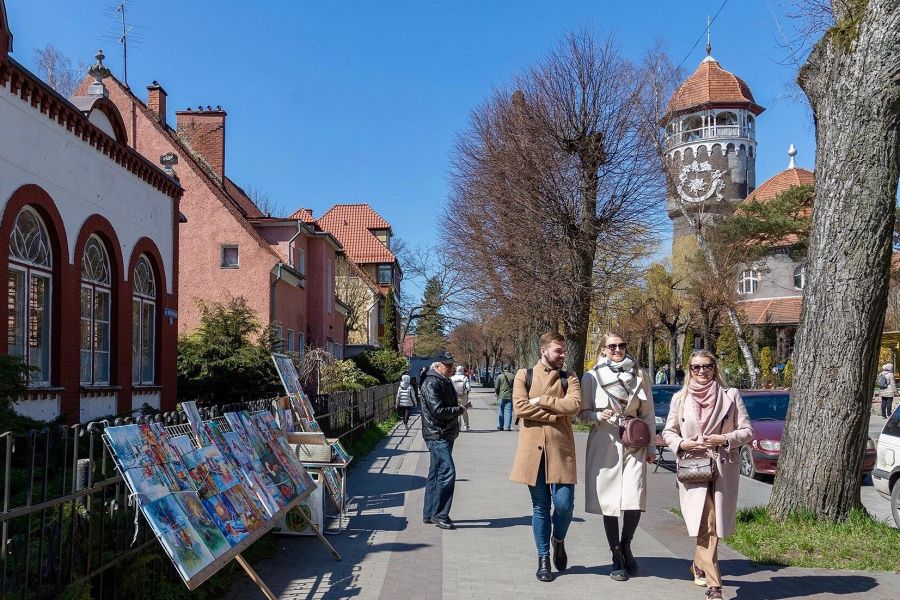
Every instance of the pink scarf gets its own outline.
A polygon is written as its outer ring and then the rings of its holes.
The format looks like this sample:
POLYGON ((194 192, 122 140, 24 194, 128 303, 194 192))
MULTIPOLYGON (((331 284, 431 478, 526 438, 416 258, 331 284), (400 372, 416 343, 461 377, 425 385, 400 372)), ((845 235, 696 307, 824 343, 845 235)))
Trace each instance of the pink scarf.
POLYGON ((694 381, 689 384, 688 389, 692 398, 696 415, 701 431, 705 431, 714 411, 719 392, 719 386, 717 381, 713 378, 709 383, 702 385, 694 381))

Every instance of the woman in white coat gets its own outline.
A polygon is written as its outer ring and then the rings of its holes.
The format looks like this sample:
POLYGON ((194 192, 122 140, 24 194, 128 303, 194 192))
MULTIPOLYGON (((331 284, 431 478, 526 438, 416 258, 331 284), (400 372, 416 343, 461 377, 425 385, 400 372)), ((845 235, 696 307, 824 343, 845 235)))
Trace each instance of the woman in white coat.
POLYGON ((584 374, 581 384, 582 398, 581 420, 592 425, 587 443, 585 477, 585 510, 590 513, 601 514, 612 557, 611 579, 623 582, 638 571, 638 565, 631 551, 631 543, 642 512, 646 507, 646 487, 648 464, 656 460, 652 434, 649 447, 638 449, 627 448, 622 443, 620 435, 620 423, 625 416, 639 418, 646 423, 650 432, 655 432, 655 418, 650 375, 638 367, 627 353, 627 344, 619 334, 607 333, 601 341, 601 355, 595 367, 584 374), (619 516, 623 517, 621 533, 619 527, 619 516))
POLYGON ((718 540, 731 534, 734 527, 740 474, 740 448, 751 441, 754 435, 748 414, 741 397, 736 389, 726 387, 719 373, 715 356, 703 349, 692 353, 684 388, 673 396, 665 429, 662 434, 668 446, 679 458, 687 452, 695 456, 710 455, 714 460, 716 477, 709 483, 678 483, 681 510, 689 535, 696 537, 695 556, 690 568, 695 584, 707 587, 707 598, 716 599, 722 598, 720 574, 717 557, 718 540))

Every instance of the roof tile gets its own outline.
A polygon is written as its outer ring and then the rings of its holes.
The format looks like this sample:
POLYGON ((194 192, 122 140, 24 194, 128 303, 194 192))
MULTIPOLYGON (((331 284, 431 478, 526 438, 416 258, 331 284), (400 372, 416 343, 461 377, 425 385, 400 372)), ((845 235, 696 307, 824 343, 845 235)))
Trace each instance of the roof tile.
POLYGON ((739 309, 743 312, 749 324, 754 325, 781 324, 799 324, 802 305, 802 296, 792 296, 788 297, 741 301, 738 305, 739 309))
POLYGON ((756 103, 748 84, 730 72, 722 69, 719 62, 707 56, 698 68, 676 91, 670 100, 666 110, 667 116, 697 108, 714 104, 736 105, 746 105, 755 115, 763 112, 764 108, 756 103))
POLYGON ((318 224, 337 239, 345 249, 348 258, 353 262, 358 264, 377 263, 393 263, 396 259, 395 255, 373 234, 372 230, 382 229, 391 230, 390 224, 367 204, 340 204, 333 207, 318 219, 318 224))

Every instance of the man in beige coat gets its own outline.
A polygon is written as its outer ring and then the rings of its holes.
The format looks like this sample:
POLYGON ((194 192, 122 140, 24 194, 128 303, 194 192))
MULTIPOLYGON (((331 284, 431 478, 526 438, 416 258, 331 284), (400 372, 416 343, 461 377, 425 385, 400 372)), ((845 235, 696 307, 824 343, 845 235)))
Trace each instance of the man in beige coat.
POLYGON ((577 374, 562 372, 567 350, 565 339, 557 332, 549 332, 542 335, 540 342, 541 359, 532 369, 520 370, 515 377, 513 389, 513 409, 520 422, 518 446, 510 480, 528 485, 533 505, 532 527, 538 554, 538 569, 535 576, 541 581, 552 581, 554 576, 550 568, 550 546, 552 540, 554 564, 559 571, 565 570, 567 563, 564 541, 574 511, 574 486, 577 481, 574 438, 570 419, 581 409, 580 384, 577 374), (552 519, 550 514, 551 502, 554 508, 552 519))

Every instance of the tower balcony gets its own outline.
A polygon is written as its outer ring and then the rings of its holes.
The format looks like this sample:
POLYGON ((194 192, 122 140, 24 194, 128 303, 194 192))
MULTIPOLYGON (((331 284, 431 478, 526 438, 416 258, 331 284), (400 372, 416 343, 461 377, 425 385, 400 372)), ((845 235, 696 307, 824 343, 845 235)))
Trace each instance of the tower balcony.
POLYGON ((677 131, 667 131, 664 140, 668 150, 680 145, 701 142, 720 141, 724 143, 743 140, 755 142, 755 133, 752 127, 737 125, 711 125, 677 131))

